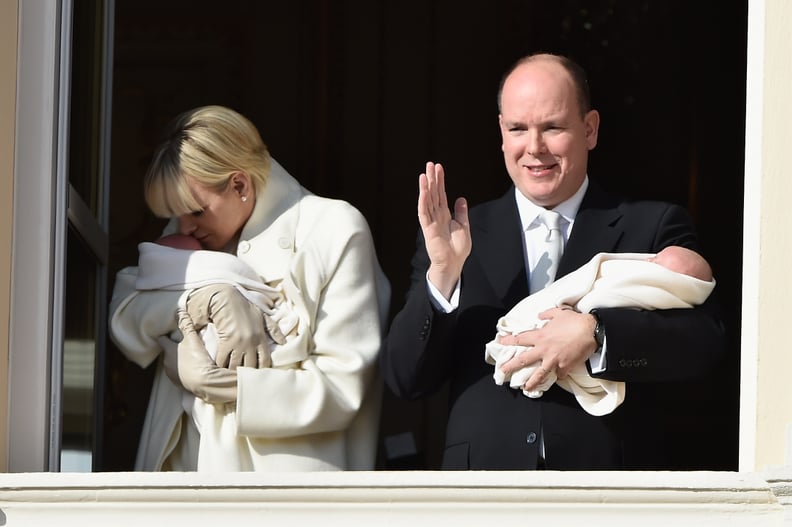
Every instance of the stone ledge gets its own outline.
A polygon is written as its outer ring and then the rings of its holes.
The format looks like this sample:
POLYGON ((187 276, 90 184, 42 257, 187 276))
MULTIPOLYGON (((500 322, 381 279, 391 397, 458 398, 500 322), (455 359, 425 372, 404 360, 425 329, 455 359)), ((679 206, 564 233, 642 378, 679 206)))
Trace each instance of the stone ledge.
POLYGON ((545 472, 374 472, 265 474, 127 473, 62 474, 56 473, 0 474, 0 525, 21 526, 32 525, 87 526, 166 525, 170 527, 223 524, 239 527, 250 525, 342 525, 346 527, 380 525, 437 526, 439 522, 457 525, 526 524, 537 525, 551 521, 560 526, 574 524, 641 527, 666 526, 783 525, 784 509, 766 480, 754 473, 696 472, 545 472))

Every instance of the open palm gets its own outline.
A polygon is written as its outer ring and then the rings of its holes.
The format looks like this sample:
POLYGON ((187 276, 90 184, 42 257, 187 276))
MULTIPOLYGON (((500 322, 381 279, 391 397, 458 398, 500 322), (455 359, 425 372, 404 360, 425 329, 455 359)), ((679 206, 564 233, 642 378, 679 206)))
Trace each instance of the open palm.
POLYGON ((442 165, 428 162, 426 166, 426 172, 419 175, 418 215, 430 261, 429 280, 444 296, 449 297, 460 277, 464 262, 471 252, 472 244, 468 219, 467 201, 463 198, 458 198, 455 203, 453 218, 449 209, 444 184, 444 171, 442 165))

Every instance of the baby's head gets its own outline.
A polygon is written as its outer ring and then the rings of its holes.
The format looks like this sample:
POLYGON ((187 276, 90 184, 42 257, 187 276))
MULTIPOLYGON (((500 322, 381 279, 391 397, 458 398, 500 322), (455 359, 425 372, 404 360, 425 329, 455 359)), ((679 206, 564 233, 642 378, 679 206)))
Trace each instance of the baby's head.
POLYGON ((155 243, 172 248, 190 250, 199 250, 203 248, 200 243, 195 237, 183 234, 176 233, 164 236, 155 241, 155 243))
POLYGON ((656 263, 670 270, 691 276, 704 281, 711 281, 713 277, 711 268, 707 261, 700 255, 694 251, 680 246, 669 246, 657 253, 655 257, 649 259, 649 261, 656 263))

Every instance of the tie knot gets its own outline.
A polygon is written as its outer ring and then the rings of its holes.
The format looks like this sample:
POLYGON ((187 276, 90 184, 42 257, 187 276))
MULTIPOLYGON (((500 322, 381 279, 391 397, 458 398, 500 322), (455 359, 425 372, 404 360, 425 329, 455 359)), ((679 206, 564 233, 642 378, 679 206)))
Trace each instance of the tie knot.
POLYGON ((559 213, 551 210, 543 209, 540 213, 540 218, 542 222, 550 231, 555 230, 560 230, 560 221, 561 217, 559 213))

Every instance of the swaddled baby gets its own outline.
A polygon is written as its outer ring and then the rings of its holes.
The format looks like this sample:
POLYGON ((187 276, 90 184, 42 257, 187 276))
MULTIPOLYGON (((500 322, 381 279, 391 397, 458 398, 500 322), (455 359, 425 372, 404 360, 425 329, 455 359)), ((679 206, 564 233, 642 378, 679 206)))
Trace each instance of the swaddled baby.
MULTIPOLYGON (((636 253, 600 253, 579 269, 559 279, 521 301, 498 321, 495 338, 485 346, 485 361, 496 366, 493 377, 497 384, 509 383, 512 388, 520 389, 542 363, 535 363, 506 376, 501 369, 502 365, 528 348, 522 346, 500 344, 499 337, 540 328, 547 321, 539 320, 539 313, 552 308, 568 306, 578 311, 587 313, 596 308, 629 307, 640 309, 657 309, 688 308, 703 303, 712 291, 715 285, 710 266, 705 259, 693 251, 679 246, 670 246, 656 254, 636 253)), ((527 397, 538 398, 555 383, 573 394, 584 409, 592 415, 604 415, 611 412, 623 402, 625 395, 625 383, 592 378, 582 363, 568 373, 566 379, 558 379, 554 371, 547 372, 542 383, 535 391, 522 391, 527 397)))

